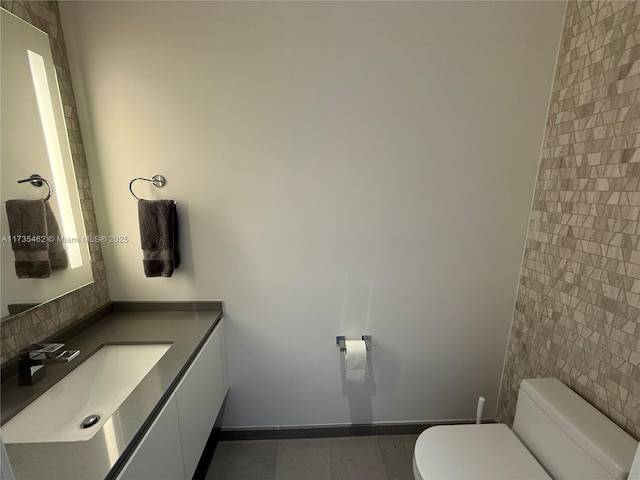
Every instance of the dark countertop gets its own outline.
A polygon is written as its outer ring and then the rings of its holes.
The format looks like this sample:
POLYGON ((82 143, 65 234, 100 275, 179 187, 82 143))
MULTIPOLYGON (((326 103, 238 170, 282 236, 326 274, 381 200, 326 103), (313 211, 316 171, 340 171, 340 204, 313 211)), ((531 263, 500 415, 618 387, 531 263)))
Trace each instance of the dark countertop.
POLYGON ((102 479, 114 477, 142 437, 192 361, 207 337, 222 317, 221 302, 212 302, 213 310, 203 311, 115 311, 74 337, 66 341, 66 349, 79 349, 81 353, 77 358, 66 364, 46 366, 46 377, 33 386, 17 386, 17 375, 2 383, 1 400, 1 411, 2 423, 7 421, 106 343, 172 342, 171 347, 115 412, 109 421, 89 441, 16 444, 5 444, 16 480, 77 480, 102 479))

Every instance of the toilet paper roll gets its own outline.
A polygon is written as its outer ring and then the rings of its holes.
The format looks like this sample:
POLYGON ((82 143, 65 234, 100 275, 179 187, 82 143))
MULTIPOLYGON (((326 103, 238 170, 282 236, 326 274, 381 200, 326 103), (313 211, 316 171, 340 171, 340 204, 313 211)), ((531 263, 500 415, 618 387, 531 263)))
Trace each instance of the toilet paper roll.
POLYGON ((346 348, 345 358, 346 368, 346 380, 351 383, 363 384, 365 382, 367 363, 367 352, 364 340, 346 340, 345 344, 346 348))

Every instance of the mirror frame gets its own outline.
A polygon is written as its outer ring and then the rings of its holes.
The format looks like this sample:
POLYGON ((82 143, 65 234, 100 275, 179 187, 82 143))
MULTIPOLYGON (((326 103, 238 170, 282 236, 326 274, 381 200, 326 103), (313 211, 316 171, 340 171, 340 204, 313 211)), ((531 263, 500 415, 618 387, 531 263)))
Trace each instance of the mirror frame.
MULTIPOLYGON (((0 362, 3 365, 18 355, 19 350, 30 343, 43 340, 69 326, 110 303, 106 273, 100 243, 89 243, 89 250, 93 282, 83 286, 15 315, 11 315, 1 319, 0 328, 1 355, 0 362)), ((54 1, 50 2, 2 2, 2 8, 44 32, 48 35, 64 111, 67 136, 70 143, 75 176, 80 198, 85 231, 88 236, 99 236, 91 191, 87 165, 72 85, 70 71, 58 3, 54 1)))
MULTIPOLYGON (((29 170, 43 173, 52 183, 46 182, 50 192, 45 201, 51 196, 53 184, 53 196, 49 201, 61 227, 61 233, 71 237, 86 238, 84 220, 81 209, 77 180, 72 158, 69 134, 65 120, 58 79, 48 34, 5 9, 1 9, 2 35, 3 90, 1 95, 7 95, 7 108, 3 108, 3 135, 8 135, 3 145, 2 184, 3 199, 42 197, 41 191, 24 191, 24 187, 13 181, 24 177, 29 170), (41 71, 46 77, 37 84, 47 89, 39 94, 33 90, 37 80, 29 77, 34 75, 32 57, 40 59, 41 71), (41 102, 44 97, 44 102, 49 102, 48 135, 45 129, 41 102), (18 158, 31 159, 27 165, 18 158), (27 113, 23 119, 18 118, 23 110, 27 113), (60 217, 64 209, 68 217, 60 217)), ((75 257, 76 266, 71 259, 68 267, 62 270, 53 270, 47 279, 27 279, 23 281, 15 278, 12 259, 14 254, 9 243, 5 243, 3 237, 2 252, 3 259, 2 286, 2 320, 60 297, 94 281, 87 241, 73 242, 65 247, 68 256, 75 257)), ((3 220, 3 235, 9 235, 8 224, 3 220)))

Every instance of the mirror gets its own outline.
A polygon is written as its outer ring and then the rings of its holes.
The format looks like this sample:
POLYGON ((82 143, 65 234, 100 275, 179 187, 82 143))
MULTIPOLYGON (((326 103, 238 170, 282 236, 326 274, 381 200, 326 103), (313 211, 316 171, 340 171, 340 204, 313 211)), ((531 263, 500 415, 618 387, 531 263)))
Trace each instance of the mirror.
MULTIPOLYGON (((0 80, 1 92, 0 130, 1 170, 0 189, 2 202, 0 256, 0 315, 3 319, 79 288, 93 281, 88 242, 85 232, 80 201, 54 63, 47 34, 1 8, 0 30, 1 60, 0 80), (16 254, 23 256, 36 254, 13 251, 9 227, 9 221, 5 204, 8 200, 23 199, 32 200, 45 198, 48 193, 47 184, 37 187, 28 182, 17 183, 36 173, 48 181, 53 192, 48 202, 59 227, 60 235, 55 241, 65 249, 66 267, 55 261, 47 249, 37 253, 38 258, 28 257, 31 266, 43 261, 53 267, 45 272, 29 270, 30 277, 49 275, 45 278, 18 278, 18 270, 23 277, 25 272, 16 265, 16 254), (43 251, 45 258, 40 257, 43 251)), ((47 218, 48 232, 52 233, 51 222, 47 218)), ((18 223, 26 224, 23 214, 18 223)))

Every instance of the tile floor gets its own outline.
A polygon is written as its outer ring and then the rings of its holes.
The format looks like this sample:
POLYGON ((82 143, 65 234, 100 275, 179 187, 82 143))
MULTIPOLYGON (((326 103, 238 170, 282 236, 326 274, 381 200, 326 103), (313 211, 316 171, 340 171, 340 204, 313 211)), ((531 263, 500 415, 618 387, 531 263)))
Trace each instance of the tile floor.
POLYGON ((218 443, 205 480, 413 480, 412 467, 413 448, 418 435, 386 435, 380 436, 340 437, 332 438, 281 440, 232 441, 218 443))

